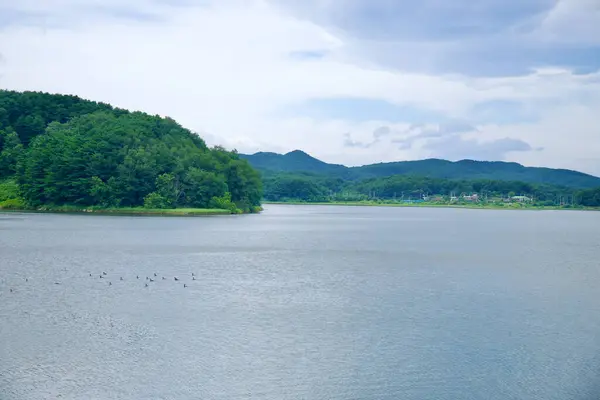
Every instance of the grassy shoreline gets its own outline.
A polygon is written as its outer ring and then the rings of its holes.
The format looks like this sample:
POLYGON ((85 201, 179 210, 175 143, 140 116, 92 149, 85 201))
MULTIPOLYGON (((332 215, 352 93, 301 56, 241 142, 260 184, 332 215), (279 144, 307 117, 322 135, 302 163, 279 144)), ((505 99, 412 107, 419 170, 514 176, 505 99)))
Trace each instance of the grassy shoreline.
POLYGON ((423 208, 452 208, 475 209, 500 210, 549 210, 572 211, 576 210, 583 211, 600 211, 600 208, 584 207, 572 207, 568 208, 557 206, 543 206, 523 205, 519 203, 513 203, 514 205, 478 204, 469 204, 425 203, 389 203, 367 202, 354 201, 344 202, 337 201, 331 202, 313 202, 291 201, 280 202, 272 201, 263 201, 263 204, 292 205, 311 205, 334 206, 381 207, 400 207, 423 208))
POLYGON ((228 215, 233 215, 232 211, 221 209, 206 209, 192 208, 170 209, 149 209, 140 207, 130 208, 109 208, 87 207, 60 206, 52 207, 46 206, 37 208, 0 208, 0 213, 5 212, 44 213, 89 214, 119 215, 128 216, 205 216, 228 215))

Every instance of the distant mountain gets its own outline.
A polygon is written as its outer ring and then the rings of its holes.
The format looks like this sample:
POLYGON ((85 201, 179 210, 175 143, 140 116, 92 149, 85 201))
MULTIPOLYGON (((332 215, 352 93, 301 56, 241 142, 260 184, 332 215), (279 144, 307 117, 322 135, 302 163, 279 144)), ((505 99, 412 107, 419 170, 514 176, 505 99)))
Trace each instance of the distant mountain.
POLYGON ((247 159, 254 168, 264 171, 283 172, 309 172, 323 174, 341 173, 342 174, 348 172, 348 167, 336 164, 329 164, 315 158, 300 150, 295 150, 285 154, 281 154, 270 152, 260 152, 250 155, 240 154, 240 158, 247 159))
POLYGON ((252 166, 264 172, 307 172, 328 175, 335 175, 352 179, 358 179, 384 177, 395 175, 410 175, 437 178, 474 180, 483 179, 510 181, 518 181, 531 183, 557 185, 575 188, 585 188, 600 187, 600 178, 587 174, 571 170, 536 167, 528 167, 512 162, 463 160, 455 162, 438 159, 431 159, 372 164, 358 167, 348 167, 336 164, 329 164, 298 150, 284 154, 261 152, 250 155, 241 154, 240 157, 248 160, 252 166))

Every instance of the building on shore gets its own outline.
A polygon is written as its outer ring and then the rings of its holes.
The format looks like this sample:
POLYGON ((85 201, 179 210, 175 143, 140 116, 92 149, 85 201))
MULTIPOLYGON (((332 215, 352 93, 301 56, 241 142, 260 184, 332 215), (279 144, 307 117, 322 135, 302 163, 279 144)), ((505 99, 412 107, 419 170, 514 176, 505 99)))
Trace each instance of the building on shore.
POLYGON ((509 199, 511 199, 511 201, 523 203, 521 202, 531 202, 532 199, 530 197, 526 196, 513 196, 509 199))
POLYGON ((475 194, 467 195, 463 195, 462 197, 464 201, 474 202, 478 202, 479 201, 479 197, 477 193, 473 193, 475 194))

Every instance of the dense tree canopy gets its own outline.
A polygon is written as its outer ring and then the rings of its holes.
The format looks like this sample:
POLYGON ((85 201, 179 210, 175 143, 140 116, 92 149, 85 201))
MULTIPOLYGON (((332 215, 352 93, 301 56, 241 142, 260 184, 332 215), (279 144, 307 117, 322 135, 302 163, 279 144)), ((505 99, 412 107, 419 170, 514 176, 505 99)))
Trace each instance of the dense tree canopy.
MULTIPOLYGON (((10 129, 16 132, 21 143, 26 147, 33 138, 45 132, 46 126, 52 122, 64 123, 74 117, 83 115, 98 111, 109 111, 117 115, 128 112, 126 110, 116 109, 107 104, 82 99, 76 96, 52 94, 37 92, 19 92, 0 90, 0 130, 10 129)), ((0 138, 0 152, 3 147, 0 138)))
POLYGON ((32 140, 18 165, 17 176, 24 198, 33 205, 59 204, 122 206, 140 206, 146 202, 163 207, 209 207, 211 200, 223 196, 229 191, 232 200, 246 209, 260 204, 261 184, 258 174, 244 161, 238 159, 236 155, 219 148, 210 150, 200 138, 171 120, 139 113, 131 113, 120 115, 101 111, 77 117, 66 123, 53 122, 47 128, 46 133, 32 140))
POLYGON ((181 207, 214 207, 250 211, 260 204, 262 196, 262 183, 258 173, 235 153, 219 147, 209 149, 203 140, 171 119, 118 109, 107 104, 88 101, 76 97, 33 92, 20 93, 0 90, 0 181, 16 178, 21 196, 30 206, 52 205, 145 206, 160 208, 181 207))
POLYGON ((577 203, 587 207, 600 207, 600 188, 594 188, 596 189, 591 189, 580 191, 577 195, 577 200, 576 198, 577 203))

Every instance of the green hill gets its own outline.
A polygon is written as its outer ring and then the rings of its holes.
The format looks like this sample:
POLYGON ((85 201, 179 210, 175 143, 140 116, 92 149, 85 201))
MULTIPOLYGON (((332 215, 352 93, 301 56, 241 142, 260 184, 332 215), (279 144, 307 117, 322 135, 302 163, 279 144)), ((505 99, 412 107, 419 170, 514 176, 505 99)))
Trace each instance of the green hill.
POLYGON ((266 173, 273 172, 308 172, 342 177, 346 179, 359 179, 389 177, 396 175, 407 175, 434 178, 460 180, 484 180, 517 181, 529 183, 555 185, 573 188, 591 188, 600 186, 600 178, 594 176, 571 170, 534 167, 526 167, 517 163, 494 161, 483 161, 463 160, 455 162, 437 159, 430 159, 415 161, 405 161, 373 164, 357 167, 347 167, 340 165, 326 163, 298 150, 286 154, 266 153, 258 153, 251 155, 239 155, 247 160, 256 168, 266 173))
POLYGON ((284 172, 310 172, 322 174, 344 174, 348 172, 348 168, 342 165, 333 164, 329 164, 315 158, 300 150, 296 150, 285 154, 281 154, 269 152, 259 152, 252 155, 248 155, 240 154, 241 157, 247 160, 256 168, 263 171, 284 172))
POLYGON ((0 181, 16 182, 24 204, 31 207, 74 205, 79 206, 170 208, 224 208, 234 212, 238 210, 251 211, 261 204, 262 184, 258 173, 235 153, 219 148, 208 148, 201 138, 171 119, 113 108, 109 105, 81 99, 77 97, 33 92, 24 93, 0 91, 0 181))

